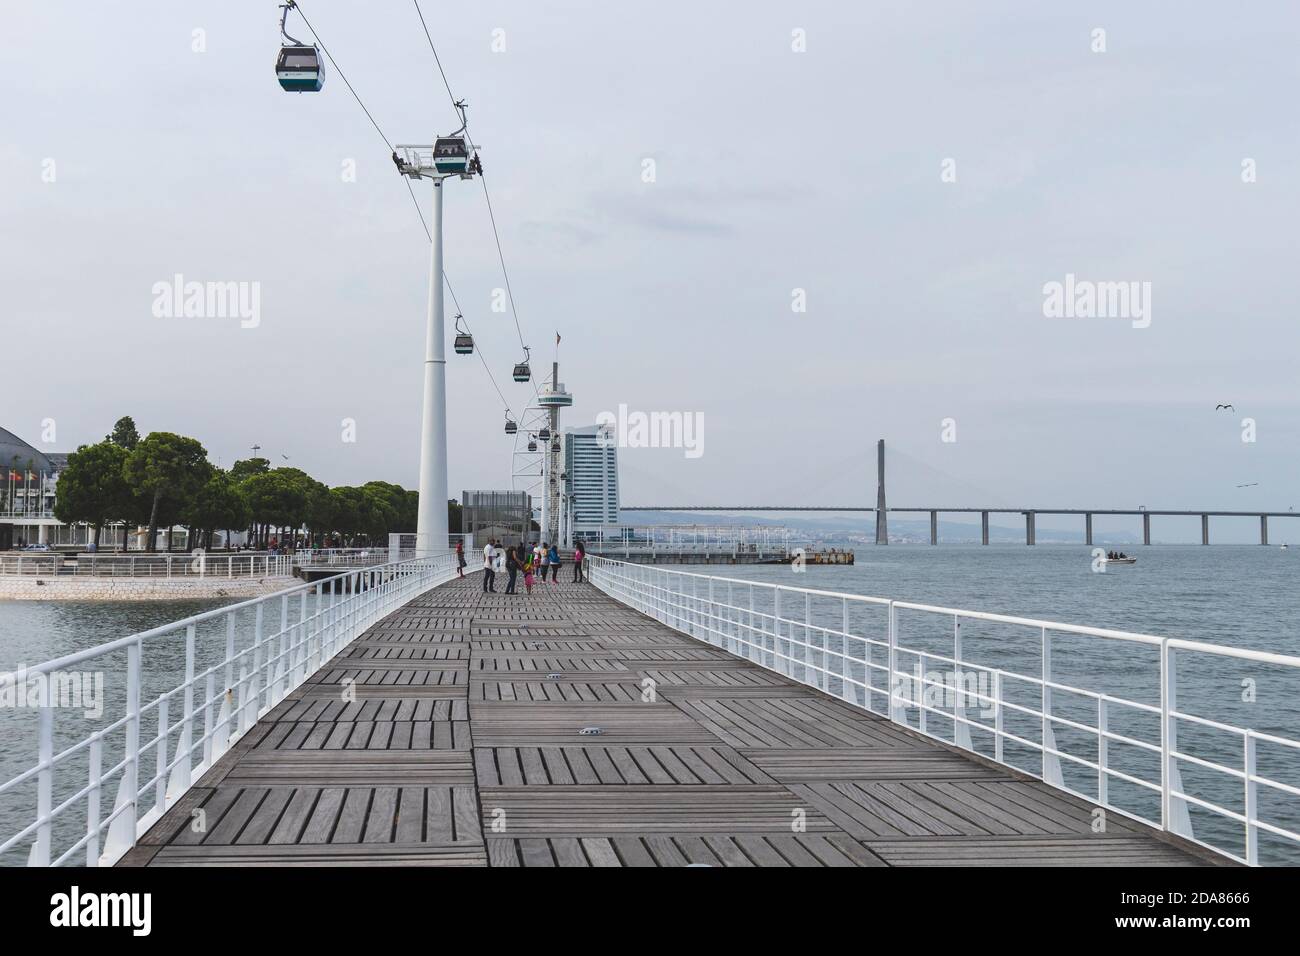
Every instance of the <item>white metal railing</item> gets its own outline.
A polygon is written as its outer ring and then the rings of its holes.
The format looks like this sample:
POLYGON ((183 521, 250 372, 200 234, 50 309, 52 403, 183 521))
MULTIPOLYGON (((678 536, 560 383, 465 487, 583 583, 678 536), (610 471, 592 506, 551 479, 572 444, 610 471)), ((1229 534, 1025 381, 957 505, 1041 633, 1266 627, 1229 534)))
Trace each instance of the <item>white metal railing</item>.
POLYGON ((191 552, 121 554, 88 552, 70 556, 45 552, 0 554, 0 574, 10 575, 145 578, 246 578, 288 576, 292 574, 293 558, 287 555, 259 552, 207 553, 198 550, 191 552))
POLYGON ((1020 770, 1105 808, 1200 844, 1244 864, 1260 864, 1260 835, 1268 839, 1276 861, 1300 863, 1300 741, 1296 736, 1300 657, 1113 630, 698 574, 592 556, 588 580, 600 590, 663 624, 924 734, 1020 770), (1123 693, 1104 687, 1108 679, 1124 684, 1123 693), (1036 660, 1032 670, 1022 666, 1025 654, 1036 660))
POLYGON ((341 548, 319 549, 300 549, 293 554, 293 565, 299 567, 319 568, 338 567, 366 567, 388 562, 388 547, 377 548, 341 548))
MULTIPOLYGON (((15 826, 12 833, 0 829, 0 855, 28 848, 28 865, 112 864, 265 714, 365 629, 422 593, 456 576, 454 552, 443 551, 422 559, 357 570, 190 617, 40 664, 0 675, 0 698, 33 704, 35 728, 0 727, 9 757, 25 735, 34 743, 34 763, 0 785, 0 826, 15 826), (87 701, 66 699, 82 679, 97 676, 111 688, 113 717, 92 734, 56 726, 56 717, 77 717, 69 711, 87 701), (103 796, 116 783, 116 796, 110 811, 102 813, 103 796), (112 671, 112 684, 101 679, 106 669, 112 671)), ((25 708, 17 705, 5 709, 5 720, 21 721, 25 708)))
POLYGON ((475 549, 474 535, 467 533, 449 533, 445 540, 433 540, 427 533, 423 536, 416 533, 390 533, 388 537, 388 554, 393 561, 420 556, 430 548, 440 550, 444 547, 454 549, 459 542, 467 556, 471 556, 475 549))
POLYGON ((608 535, 601 528, 575 535, 591 548, 610 552, 619 550, 694 553, 789 552, 795 532, 785 528, 755 528, 728 526, 683 526, 667 525, 636 528, 622 528, 608 535))

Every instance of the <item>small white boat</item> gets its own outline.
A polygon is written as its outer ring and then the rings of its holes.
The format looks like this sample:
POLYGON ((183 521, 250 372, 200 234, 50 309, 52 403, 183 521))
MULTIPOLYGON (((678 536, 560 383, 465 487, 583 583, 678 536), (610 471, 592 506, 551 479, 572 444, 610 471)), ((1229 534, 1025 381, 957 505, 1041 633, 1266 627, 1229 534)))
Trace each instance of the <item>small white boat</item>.
POLYGON ((1132 565, 1136 563, 1137 559, 1134 557, 1123 557, 1121 558, 1108 558, 1104 559, 1106 564, 1113 564, 1132 565))

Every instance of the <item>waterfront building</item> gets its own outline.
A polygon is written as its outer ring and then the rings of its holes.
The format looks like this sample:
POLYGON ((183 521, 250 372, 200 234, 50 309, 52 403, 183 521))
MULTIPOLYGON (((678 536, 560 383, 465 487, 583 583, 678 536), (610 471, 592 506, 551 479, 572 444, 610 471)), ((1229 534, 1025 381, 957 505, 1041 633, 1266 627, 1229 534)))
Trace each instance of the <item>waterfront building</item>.
POLYGON ((56 544, 64 527, 53 515, 58 471, 66 464, 67 454, 40 451, 6 429, 0 428, 0 501, 0 551, 28 543, 56 544))
POLYGON ((594 425, 565 431, 564 458, 572 537, 581 538, 595 534, 607 536, 615 534, 619 523, 619 493, 617 447, 612 430, 604 426, 594 425))

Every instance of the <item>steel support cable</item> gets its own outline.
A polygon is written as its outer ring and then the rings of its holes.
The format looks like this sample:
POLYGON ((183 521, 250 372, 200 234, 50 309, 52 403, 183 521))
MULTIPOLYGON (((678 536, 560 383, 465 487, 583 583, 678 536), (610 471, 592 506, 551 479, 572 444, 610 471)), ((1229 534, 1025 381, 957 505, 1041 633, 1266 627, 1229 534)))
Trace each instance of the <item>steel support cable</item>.
MULTIPOLYGON (((294 3, 294 7, 302 18, 306 26, 311 32, 315 42, 325 54, 331 64, 345 84, 352 96, 364 113, 390 153, 394 152, 393 145, 377 122, 339 66, 336 60, 321 39, 318 33, 308 19, 298 3, 294 3)), ((432 241, 431 234, 416 196, 411 185, 409 177, 403 176, 405 183, 428 241, 432 241)), ((509 405, 491 372, 481 349, 476 342, 476 350, 493 387, 501 399, 506 411, 510 411, 509 405)), ((443 274, 443 280, 451 294, 458 313, 462 312, 444 269, 443 274)), ((472 335, 468 322, 462 313, 461 317, 465 324, 468 332, 472 335)))

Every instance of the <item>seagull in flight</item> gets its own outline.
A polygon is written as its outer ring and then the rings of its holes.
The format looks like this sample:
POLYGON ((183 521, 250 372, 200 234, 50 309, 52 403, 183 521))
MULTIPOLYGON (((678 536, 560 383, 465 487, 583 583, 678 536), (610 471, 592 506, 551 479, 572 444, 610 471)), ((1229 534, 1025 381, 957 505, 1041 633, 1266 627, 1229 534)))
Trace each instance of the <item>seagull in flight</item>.
POLYGON ((1236 488, 1241 488, 1257 486, 1260 482, 1253 482, 1255 483, 1241 484, 1237 485, 1236 488))
POLYGON ((1234 406, 1230 404, 1217 404, 1215 410, 1221 410, 1225 409, 1236 412, 1234 406))

